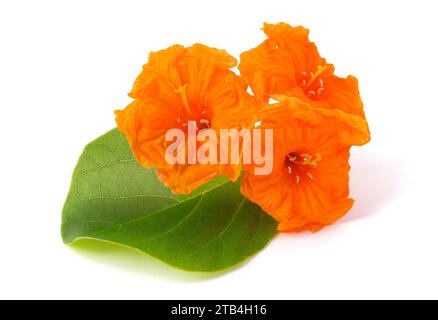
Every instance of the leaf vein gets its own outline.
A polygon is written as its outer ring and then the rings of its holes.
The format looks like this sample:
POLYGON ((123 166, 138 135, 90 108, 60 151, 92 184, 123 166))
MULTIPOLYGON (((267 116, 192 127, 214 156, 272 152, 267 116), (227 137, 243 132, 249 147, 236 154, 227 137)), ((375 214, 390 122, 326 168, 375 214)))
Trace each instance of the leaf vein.
POLYGON ((199 200, 190 212, 180 221, 175 225, 165 232, 155 237, 151 238, 150 239, 150 240, 154 240, 158 238, 162 237, 174 231, 175 230, 189 218, 198 208, 203 199, 204 195, 205 194, 202 194, 199 200))
POLYGON ((174 197, 170 196, 153 194, 140 194, 140 195, 120 196, 106 196, 92 197, 84 198, 77 201, 80 202, 90 201, 101 200, 125 200, 139 198, 155 197, 160 198, 166 199, 173 200, 179 203, 180 201, 174 197))
POLYGON ((186 256, 192 256, 194 255, 211 244, 213 242, 217 240, 222 237, 225 232, 227 231, 234 221, 236 217, 240 211, 246 199, 244 197, 242 201, 239 205, 234 214, 232 218, 225 228, 215 237, 209 241, 204 245, 198 249, 191 253, 186 256))
POLYGON ((133 159, 128 159, 124 160, 119 160, 101 165, 88 169, 84 170, 80 173, 79 173, 78 177, 81 177, 93 172, 100 170, 104 168, 110 167, 118 164, 125 163, 135 162, 137 160, 133 159))
POLYGON ((260 212, 259 221, 257 227, 255 231, 252 240, 251 238, 251 243, 254 242, 259 231, 262 224, 264 213, 262 209, 260 207, 260 212))
MULTIPOLYGON (((103 232, 103 231, 114 228, 118 227, 120 225, 124 225, 140 221, 144 219, 147 219, 158 214, 168 210, 186 201, 193 199, 194 198, 189 198, 185 200, 181 201, 177 200, 175 197, 174 200, 178 201, 180 202, 178 202, 167 207, 162 208, 143 216, 129 220, 116 224, 110 227, 103 228, 99 228, 94 230, 90 230, 87 232, 96 233, 103 232)), ((201 195, 205 194, 204 193, 212 191, 218 188, 223 186, 228 183, 232 183, 229 181, 227 181, 223 183, 204 191, 201 195)), ((88 199, 84 199, 83 201, 88 201, 88 199)), ((74 237, 77 238, 81 236, 79 236, 74 237)))

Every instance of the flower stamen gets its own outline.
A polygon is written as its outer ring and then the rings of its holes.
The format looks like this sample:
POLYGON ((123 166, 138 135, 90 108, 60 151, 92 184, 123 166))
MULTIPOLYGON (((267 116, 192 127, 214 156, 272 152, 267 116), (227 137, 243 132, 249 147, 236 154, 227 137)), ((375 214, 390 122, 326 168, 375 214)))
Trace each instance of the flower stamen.
POLYGON ((315 159, 313 157, 309 155, 305 155, 303 158, 302 166, 303 165, 308 165, 314 168, 316 168, 319 161, 321 161, 322 158, 320 154, 317 154, 315 159))
POLYGON ((200 120, 199 121, 199 125, 200 123, 199 127, 203 128, 201 129, 210 128, 210 121, 204 118, 200 120))
POLYGON ((316 79, 322 75, 327 68, 327 66, 322 66, 318 65, 315 73, 311 72, 310 75, 311 77, 307 84, 306 88, 305 89, 309 88, 309 87, 316 79))
POLYGON ((325 89, 324 85, 324 81, 321 77, 327 68, 326 64, 325 66, 318 65, 316 71, 314 72, 310 72, 308 77, 308 72, 301 72, 302 77, 301 84, 302 87, 304 91, 307 95, 312 96, 321 95, 325 89), (317 87, 315 84, 314 86, 316 80, 317 82, 317 87))
POLYGON ((302 180, 301 176, 307 176, 310 180, 314 180, 314 177, 310 170, 316 168, 318 164, 322 159, 322 157, 319 153, 315 156, 305 153, 300 154, 292 152, 287 155, 285 162, 287 171, 289 175, 295 172, 295 181, 297 185, 302 180))
POLYGON ((180 94, 183 104, 187 113, 188 114, 190 115, 191 114, 190 110, 190 106, 187 97, 186 92, 187 84, 180 86, 176 89, 175 90, 176 93, 180 94))

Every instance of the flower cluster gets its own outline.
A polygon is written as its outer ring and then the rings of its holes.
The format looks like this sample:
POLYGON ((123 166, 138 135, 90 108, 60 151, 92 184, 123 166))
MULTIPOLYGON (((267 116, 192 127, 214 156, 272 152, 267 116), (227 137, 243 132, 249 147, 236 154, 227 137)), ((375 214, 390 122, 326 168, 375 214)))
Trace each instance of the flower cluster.
MULTIPOLYGON (((352 206, 353 200, 349 198, 349 151, 352 145, 363 145, 371 139, 359 92, 357 79, 352 76, 342 78, 334 75, 334 66, 321 57, 315 44, 308 39, 308 30, 302 27, 292 27, 284 23, 274 24, 265 24, 263 30, 268 38, 257 47, 242 53, 239 66, 240 75, 236 75, 231 69, 237 66, 237 60, 224 51, 197 44, 187 48, 179 45, 149 54, 149 60, 136 80, 129 96, 135 100, 123 110, 116 111, 118 128, 125 135, 138 162, 147 168, 155 167, 159 179, 175 193, 190 193, 196 188, 220 175, 224 175, 235 182, 242 172, 241 193, 279 221, 279 230, 295 232, 305 230, 316 231, 342 217, 352 206), (175 128, 188 131, 188 123, 194 124, 197 131, 208 129, 218 133, 222 129, 254 129, 254 123, 259 128, 273 130, 273 171, 267 175, 256 175, 253 169, 258 164, 226 163, 188 164, 170 163, 165 160, 165 153, 170 143, 166 138, 166 131, 175 128)), ((214 145, 219 154, 224 145, 214 145)))

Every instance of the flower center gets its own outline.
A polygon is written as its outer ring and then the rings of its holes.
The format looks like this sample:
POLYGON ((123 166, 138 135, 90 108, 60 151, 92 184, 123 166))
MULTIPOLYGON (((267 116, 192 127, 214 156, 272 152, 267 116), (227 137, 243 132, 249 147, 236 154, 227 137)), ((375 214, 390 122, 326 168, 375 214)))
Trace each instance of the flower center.
POLYGON ((210 128, 210 121, 207 117, 207 112, 204 107, 200 107, 200 116, 193 116, 194 111, 190 106, 186 93, 187 84, 174 89, 176 93, 178 93, 181 97, 184 108, 184 110, 187 114, 189 119, 185 118, 184 114, 179 115, 176 121, 183 127, 188 127, 188 121, 196 121, 196 130, 199 131, 203 129, 207 129, 210 128), (198 119, 192 119, 196 117, 198 119))
POLYGON ((312 169, 316 168, 319 162, 322 158, 320 154, 318 154, 314 157, 306 153, 291 152, 286 156, 285 163, 285 167, 289 175, 294 176, 295 181, 297 184, 305 178, 312 180, 315 178, 312 173, 312 169))
POLYGON ((316 72, 301 72, 301 86, 305 94, 310 97, 320 96, 325 89, 324 85, 324 81, 321 76, 327 68, 327 66, 322 66, 318 65, 316 72))
POLYGON ((211 126, 210 120, 208 120, 205 116, 204 118, 205 114, 203 110, 202 114, 204 115, 198 120, 194 119, 186 119, 182 113, 177 119, 177 123, 181 125, 184 129, 185 128, 188 126, 188 122, 191 121, 197 122, 196 123, 196 131, 199 131, 205 129, 209 129, 211 126))

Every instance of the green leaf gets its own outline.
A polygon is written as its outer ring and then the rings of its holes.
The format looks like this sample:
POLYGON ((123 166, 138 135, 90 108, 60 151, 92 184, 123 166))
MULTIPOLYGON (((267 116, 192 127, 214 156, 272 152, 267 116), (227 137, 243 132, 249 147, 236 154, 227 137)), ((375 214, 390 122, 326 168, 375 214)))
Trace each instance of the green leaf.
POLYGON ((148 170, 138 165, 134 158, 124 136, 114 129, 91 143, 86 147, 73 174, 72 184, 63 210, 62 235, 65 244, 83 238, 97 239, 138 249, 175 267, 191 271, 218 271, 235 265, 262 249, 276 233, 277 223, 256 205, 246 199, 240 194, 239 185, 223 178, 219 178, 201 187, 189 195, 175 195, 158 181, 153 170, 148 170))

